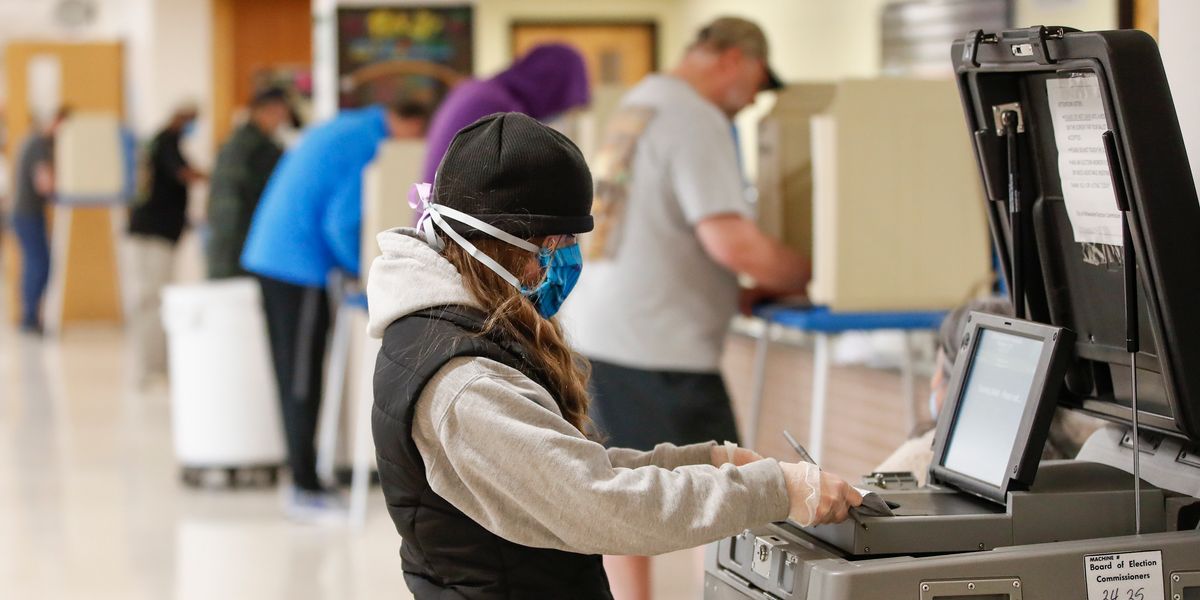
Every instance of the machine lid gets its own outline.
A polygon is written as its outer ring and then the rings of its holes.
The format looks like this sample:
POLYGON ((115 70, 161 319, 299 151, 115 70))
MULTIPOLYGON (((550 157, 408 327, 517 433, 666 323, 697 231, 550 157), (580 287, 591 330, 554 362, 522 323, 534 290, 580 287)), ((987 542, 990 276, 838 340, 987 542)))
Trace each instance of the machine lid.
POLYGON ((1067 370, 1059 404, 1123 423, 1132 421, 1130 355, 1127 351, 1121 217, 1115 192, 1123 188, 1130 206, 1129 221, 1136 262, 1140 345, 1137 357, 1139 411, 1143 428, 1200 442, 1200 271, 1200 208, 1172 97, 1155 40, 1140 30, 1080 32, 1060 27, 1038 27, 994 33, 974 32, 952 46, 956 75, 983 182, 990 228, 1008 289, 1012 289, 1014 269, 1008 250, 1015 236, 1009 222, 1008 159, 1000 116, 1006 111, 1017 111, 1018 181, 1022 197, 1021 246, 1026 318, 1076 332, 1075 355, 1067 370), (1103 136, 1111 131, 1116 164, 1106 157, 1103 136), (1121 188, 1113 189, 1113 171, 1121 188))

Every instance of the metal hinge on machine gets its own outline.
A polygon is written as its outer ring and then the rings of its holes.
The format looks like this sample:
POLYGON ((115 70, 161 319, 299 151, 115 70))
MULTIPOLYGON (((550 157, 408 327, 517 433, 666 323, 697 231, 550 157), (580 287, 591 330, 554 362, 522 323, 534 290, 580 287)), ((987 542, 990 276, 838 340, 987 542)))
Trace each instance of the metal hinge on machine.
POLYGON ((865 485, 872 485, 881 489, 914 489, 918 486, 918 482, 913 473, 906 471, 890 471, 878 472, 878 471, 862 476, 861 482, 865 485))
POLYGON ((968 33, 963 48, 963 62, 978 67, 978 51, 981 44, 995 45, 1003 43, 1007 44, 1009 53, 1015 57, 1023 58, 1028 57, 1032 58, 1039 64, 1052 64, 1056 61, 1051 55, 1047 41, 1062 39, 1068 31, 1075 31, 1064 27, 1055 27, 1036 26, 1015 32, 1008 32, 1003 40, 998 34, 974 30, 968 33))

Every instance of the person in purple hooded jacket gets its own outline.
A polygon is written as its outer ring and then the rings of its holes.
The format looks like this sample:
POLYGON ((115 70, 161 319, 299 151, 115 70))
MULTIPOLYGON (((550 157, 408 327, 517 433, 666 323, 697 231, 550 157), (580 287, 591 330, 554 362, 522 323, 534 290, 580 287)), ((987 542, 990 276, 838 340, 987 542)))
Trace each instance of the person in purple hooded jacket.
POLYGON ((543 122, 574 108, 588 105, 590 97, 587 69, 583 58, 577 50, 564 44, 546 44, 535 47, 508 68, 489 79, 467 81, 455 87, 445 99, 433 117, 427 131, 427 152, 422 173, 424 182, 433 182, 437 168, 452 139, 459 130, 485 116, 501 112, 520 112, 543 122))

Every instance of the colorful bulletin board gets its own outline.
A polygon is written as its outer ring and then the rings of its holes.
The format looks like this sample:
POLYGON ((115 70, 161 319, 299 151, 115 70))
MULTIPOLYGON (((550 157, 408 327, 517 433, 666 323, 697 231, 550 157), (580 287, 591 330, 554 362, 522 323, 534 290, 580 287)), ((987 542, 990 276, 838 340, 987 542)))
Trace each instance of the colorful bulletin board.
POLYGON ((337 17, 338 42, 339 104, 343 109, 373 103, 388 103, 400 100, 412 100, 434 107, 455 82, 473 73, 473 8, 467 5, 406 6, 400 7, 361 7, 339 8, 337 17))

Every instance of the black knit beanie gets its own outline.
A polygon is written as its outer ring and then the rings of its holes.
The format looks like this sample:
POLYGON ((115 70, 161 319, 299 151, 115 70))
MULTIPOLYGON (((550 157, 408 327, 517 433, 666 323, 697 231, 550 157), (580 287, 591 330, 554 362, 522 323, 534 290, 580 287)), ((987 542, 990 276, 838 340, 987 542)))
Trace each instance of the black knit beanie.
MULTIPOLYGON (((590 214, 593 192, 591 175, 581 152, 566 136, 523 114, 509 112, 486 116, 459 131, 452 140, 438 168, 430 201, 434 203, 458 210, 523 239, 554 235, 583 233, 593 230, 593 219, 590 214)), ((488 236, 472 227, 447 218, 447 223, 467 238, 488 236)))

